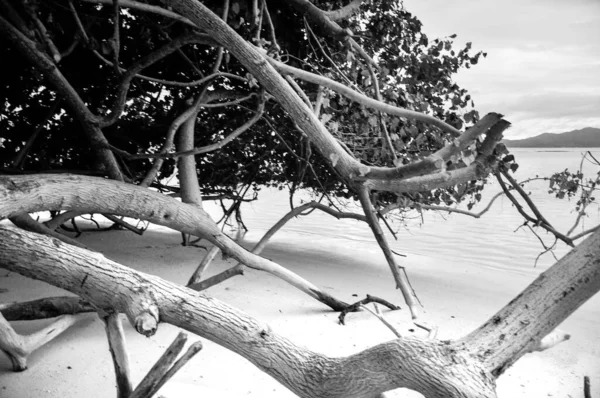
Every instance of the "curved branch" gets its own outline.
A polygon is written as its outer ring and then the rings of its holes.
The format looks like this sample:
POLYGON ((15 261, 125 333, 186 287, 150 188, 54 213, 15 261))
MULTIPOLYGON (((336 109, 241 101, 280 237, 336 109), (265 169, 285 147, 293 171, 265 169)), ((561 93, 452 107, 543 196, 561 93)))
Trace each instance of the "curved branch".
POLYGON ((170 41, 162 47, 138 60, 125 72, 118 87, 115 100, 109 114, 104 117, 99 119, 98 123, 100 127, 106 127, 115 123, 121 115, 124 109, 131 81, 139 72, 174 52, 181 47, 187 44, 200 43, 206 42, 206 35, 194 34, 189 34, 177 38, 170 41))
POLYGON ((184 233, 204 238, 218 247, 224 254, 233 258, 251 268, 264 271, 284 280, 310 296, 338 311, 348 306, 301 277, 276 263, 248 252, 223 233, 218 226, 204 210, 196 206, 182 203, 173 198, 154 192, 142 187, 107 179, 70 175, 42 174, 44 175, 0 176, 0 195, 3 199, 0 203, 0 218, 11 217, 18 214, 49 210, 76 210, 89 213, 107 213, 145 220, 177 230, 184 233))
POLYGON ((184 156, 196 155, 221 149, 250 128, 262 117, 264 110, 264 101, 261 100, 255 114, 247 121, 232 132, 219 142, 201 147, 199 147, 189 150, 172 153, 153 154, 143 155, 133 155, 131 159, 152 158, 178 158, 184 156))
POLYGON ((495 201, 498 198, 504 194, 504 192, 499 192, 492 198, 484 209, 477 213, 472 212, 456 208, 449 207, 445 206, 427 205, 419 204, 414 204, 413 207, 418 209, 439 211, 443 211, 451 213, 456 213, 469 216, 475 218, 480 218, 484 214, 488 212, 495 201))
MULTIPOLYGON (((540 219, 535 218, 526 213, 525 209, 523 207, 510 191, 507 187, 503 179, 500 171, 496 171, 495 174, 498 181, 503 191, 509 199, 514 204, 518 211, 523 217, 527 221, 532 223, 545 229, 556 237, 564 242, 570 246, 574 248, 573 239, 568 237, 557 231, 545 221, 540 219)), ((511 184, 516 190, 517 187, 511 184)), ((524 190, 523 193, 527 196, 524 190)))
MULTIPOLYGON (((290 211, 268 230, 254 247, 251 253, 259 255, 273 235, 279 231, 288 221, 309 209, 318 209, 338 219, 349 218, 367 222, 366 216, 355 213, 340 212, 315 201, 311 201, 295 208, 290 211)), ((208 279, 201 281, 201 274, 210 262, 218 252, 218 248, 213 247, 209 253, 205 256, 198 268, 188 282, 188 287, 197 291, 201 291, 226 280, 234 276, 243 274, 244 268, 243 264, 238 264, 208 279)))
POLYGON ((305 81, 324 86, 348 98, 369 108, 391 115, 418 120, 431 124, 456 137, 461 135, 461 132, 443 121, 432 116, 418 112, 390 105, 364 95, 343 84, 337 82, 326 77, 296 68, 271 58, 267 58, 268 62, 277 70, 285 74, 291 75, 305 81))

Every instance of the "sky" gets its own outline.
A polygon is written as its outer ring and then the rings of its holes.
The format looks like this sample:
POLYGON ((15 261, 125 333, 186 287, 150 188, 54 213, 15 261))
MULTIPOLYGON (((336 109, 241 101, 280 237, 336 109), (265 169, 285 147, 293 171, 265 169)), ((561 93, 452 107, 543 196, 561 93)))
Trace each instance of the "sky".
POLYGON ((514 139, 529 137, 545 133, 559 133, 587 127, 600 127, 600 0, 451 0, 404 0, 405 9, 415 15, 423 24, 423 30, 430 39, 457 34, 456 42, 459 46, 472 41, 474 50, 481 50, 489 54, 476 65, 458 72, 455 79, 458 84, 469 91, 481 116, 493 111, 501 113, 513 125, 504 134, 505 138, 514 139))

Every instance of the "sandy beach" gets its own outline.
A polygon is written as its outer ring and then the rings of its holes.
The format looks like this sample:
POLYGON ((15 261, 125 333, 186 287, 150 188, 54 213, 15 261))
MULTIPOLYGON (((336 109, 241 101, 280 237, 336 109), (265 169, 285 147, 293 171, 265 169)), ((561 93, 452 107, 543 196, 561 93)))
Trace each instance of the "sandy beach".
MULTIPOLYGON (((338 324, 337 314, 282 281, 267 274, 249 270, 245 273, 210 289, 206 292, 270 324, 274 331, 314 350, 331 355, 346 355, 393 338, 393 334, 378 320, 366 311, 349 315, 346 327, 338 324)), ((444 339, 462 336, 483 322, 528 284, 540 270, 528 269, 522 272, 491 269, 450 261, 441 262, 425 256, 410 255, 403 261, 424 307, 423 321, 439 326, 438 337, 444 339)), ((0 396, 14 398, 37 397, 114 397, 116 389, 112 364, 102 322, 95 314, 84 314, 80 322, 30 357, 28 371, 12 374, 8 358, 0 355, 0 396)), ((583 397, 583 375, 591 376, 592 392, 600 388, 600 296, 595 296, 570 317, 560 328, 572 334, 572 339, 545 352, 527 355, 498 380, 498 397, 583 397)), ((263 255, 280 263, 341 299, 352 303, 370 293, 402 305, 401 293, 395 290, 382 255, 375 250, 363 250, 356 242, 304 240, 289 242, 281 238, 268 245, 263 255)), ((202 338, 205 348, 160 391, 165 398, 207 396, 214 397, 294 397, 292 393, 242 358, 202 338)), ((151 227, 142 237, 123 231, 83 234, 81 241, 110 258, 143 272, 154 274, 174 282, 185 283, 205 253, 203 248, 180 246, 180 234, 161 227, 151 227)), ((125 324, 134 384, 141 379, 178 333, 177 328, 162 324, 155 336, 146 339, 125 324)), ((2 270, 0 277, 0 302, 27 300, 65 294, 59 289, 2 270)), ((408 310, 402 309, 384 314, 403 334, 425 334, 411 323, 408 310)), ((49 321, 12 323, 18 333, 25 334, 35 330, 49 321)), ((208 271, 207 276, 220 272, 234 262, 218 258, 208 271)), ((402 390, 387 393, 389 397, 420 397, 418 393, 402 390)), ((246 248, 254 244, 251 239, 241 242, 246 248)), ((190 335, 188 343, 200 338, 190 335)))

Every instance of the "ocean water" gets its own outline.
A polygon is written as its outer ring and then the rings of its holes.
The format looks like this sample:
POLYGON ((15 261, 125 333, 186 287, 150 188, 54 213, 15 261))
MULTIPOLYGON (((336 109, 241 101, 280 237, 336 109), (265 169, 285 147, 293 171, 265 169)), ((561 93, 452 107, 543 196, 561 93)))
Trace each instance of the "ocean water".
MULTIPOLYGON (((422 218, 416 211, 409 220, 389 222, 396 233, 397 241, 387 232, 392 249, 407 256, 402 261, 412 262, 421 258, 451 264, 456 261, 469 263, 484 267, 509 270, 513 272, 537 272, 548 267, 556 261, 551 253, 540 255, 544 248, 537 237, 526 227, 518 228, 523 224, 523 220, 509 200, 503 196, 497 199, 490 210, 479 219, 445 212, 425 212, 422 218)), ((365 223, 353 220, 338 220, 315 209, 311 214, 291 220, 272 238, 272 242, 309 244, 318 249, 353 247, 359 246, 366 252, 379 253, 379 249, 369 228, 365 223)), ((520 166, 515 176, 520 181, 537 176, 549 176, 554 172, 568 169, 574 171, 579 169, 585 149, 527 149, 512 149, 520 166)), ((274 224, 290 210, 287 191, 262 190, 256 202, 247 203, 242 206, 243 219, 249 230, 244 238, 250 241, 256 241, 274 224)), ((542 213, 555 228, 564 233, 573 225, 576 217, 575 207, 576 199, 558 199, 548 193, 548 182, 538 181, 527 184, 526 189, 542 213)), ((600 223, 600 207, 594 204, 588 207, 587 215, 574 233, 578 232, 600 223)), ((498 182, 493 181, 484 192, 482 202, 471 210, 477 212, 484 208, 495 193, 501 191, 498 182)), ((558 259, 570 249, 563 242, 557 242, 554 253, 558 259)), ((538 236, 549 246, 553 245, 554 237, 538 228, 538 236)), ((591 176, 600 169, 589 162, 583 162, 583 170, 591 176)), ((295 196, 295 204, 311 199, 309 194, 302 193, 295 196)), ((600 160, 600 149, 596 148, 591 151, 600 160)), ((349 204, 348 211, 359 210, 355 204, 349 204)))

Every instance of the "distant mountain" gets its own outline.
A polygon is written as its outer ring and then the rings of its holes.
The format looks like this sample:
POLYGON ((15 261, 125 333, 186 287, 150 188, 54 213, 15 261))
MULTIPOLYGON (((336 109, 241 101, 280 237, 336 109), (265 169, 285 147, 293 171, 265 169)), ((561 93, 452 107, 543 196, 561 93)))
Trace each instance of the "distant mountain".
POLYGON ((582 129, 558 134, 546 133, 534 137, 518 140, 509 140, 505 139, 502 141, 507 147, 540 148, 582 147, 583 148, 600 147, 600 128, 587 127, 582 129))

